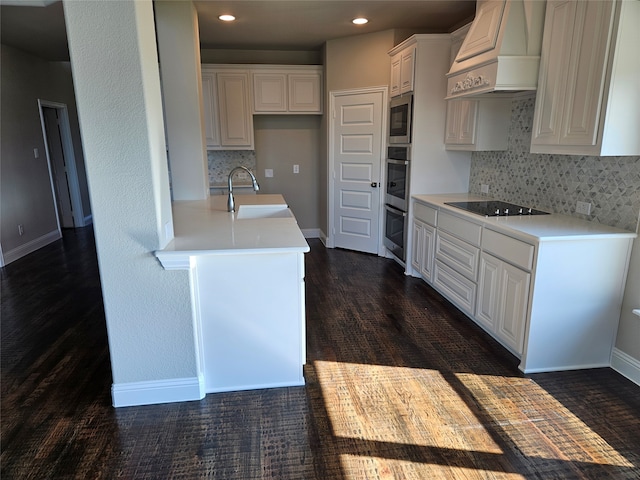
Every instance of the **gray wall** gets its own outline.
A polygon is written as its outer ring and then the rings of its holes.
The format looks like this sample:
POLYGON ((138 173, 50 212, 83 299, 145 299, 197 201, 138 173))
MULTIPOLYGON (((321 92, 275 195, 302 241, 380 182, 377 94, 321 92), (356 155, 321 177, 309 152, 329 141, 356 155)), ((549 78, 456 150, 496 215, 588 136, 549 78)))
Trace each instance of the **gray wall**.
POLYGON ((55 206, 52 194, 37 100, 42 99, 67 105, 85 218, 91 212, 85 172, 83 152, 79 131, 72 78, 69 63, 49 62, 11 47, 1 45, 1 106, 0 127, 1 135, 0 166, 0 245, 5 256, 13 250, 35 241, 57 229, 55 206), (24 225, 24 236, 18 236, 18 224, 24 225), (40 155, 38 159, 34 158, 33 148, 38 148, 40 155))
POLYGON ((282 193, 287 201, 298 221, 301 229, 319 229, 319 185, 317 181, 320 165, 320 130, 321 116, 303 115, 299 116, 255 115, 254 120, 255 143, 257 175, 262 193, 282 193), (265 178, 264 173, 265 169, 274 169, 274 178, 265 178), (298 175, 293 173, 293 164, 300 166, 298 175))

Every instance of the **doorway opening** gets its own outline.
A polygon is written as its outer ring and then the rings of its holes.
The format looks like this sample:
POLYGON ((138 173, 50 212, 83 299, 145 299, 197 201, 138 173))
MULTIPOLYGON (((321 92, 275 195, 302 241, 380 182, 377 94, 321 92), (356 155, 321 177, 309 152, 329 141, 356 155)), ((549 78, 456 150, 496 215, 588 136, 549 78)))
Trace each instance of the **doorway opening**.
POLYGON ((82 204, 70 127, 67 106, 63 104, 38 99, 38 102, 51 186, 56 209, 58 228, 73 228, 86 226, 82 204))

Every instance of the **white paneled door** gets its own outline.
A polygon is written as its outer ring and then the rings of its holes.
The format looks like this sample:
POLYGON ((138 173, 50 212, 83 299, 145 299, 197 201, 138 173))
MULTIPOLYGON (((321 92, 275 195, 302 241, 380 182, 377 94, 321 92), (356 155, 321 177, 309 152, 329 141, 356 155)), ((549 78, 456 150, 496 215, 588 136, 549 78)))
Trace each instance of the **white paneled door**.
POLYGON ((332 129, 332 154, 333 205, 332 226, 333 246, 371 253, 378 253, 380 241, 380 219, 382 190, 381 185, 381 169, 384 141, 383 128, 386 97, 384 90, 355 93, 333 94, 332 129))

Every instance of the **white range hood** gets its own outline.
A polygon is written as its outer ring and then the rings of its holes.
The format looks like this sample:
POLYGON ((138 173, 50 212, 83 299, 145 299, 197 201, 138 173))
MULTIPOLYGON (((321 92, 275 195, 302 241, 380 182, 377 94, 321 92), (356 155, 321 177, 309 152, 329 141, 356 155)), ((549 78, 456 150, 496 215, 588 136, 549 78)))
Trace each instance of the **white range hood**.
POLYGON ((536 89, 538 76, 546 2, 542 0, 478 0, 475 18, 447 76, 447 99, 477 96, 483 94, 498 92, 512 92, 536 89))

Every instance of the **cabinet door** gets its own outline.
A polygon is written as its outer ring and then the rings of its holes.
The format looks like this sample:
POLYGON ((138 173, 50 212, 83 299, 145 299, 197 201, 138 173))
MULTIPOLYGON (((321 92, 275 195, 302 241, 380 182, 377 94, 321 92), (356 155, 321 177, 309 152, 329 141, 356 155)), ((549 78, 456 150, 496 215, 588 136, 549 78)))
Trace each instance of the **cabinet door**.
POLYGON ((457 145, 459 141, 459 101, 455 100, 448 100, 447 103, 446 124, 445 137, 445 145, 457 145))
POLYGON ((321 94, 321 75, 319 74, 288 74, 289 94, 289 106, 288 110, 292 112, 321 113, 322 109, 321 94))
POLYGON ((250 113, 249 104, 248 73, 228 73, 217 73, 218 98, 220 113, 220 122, 221 146, 253 148, 252 117, 250 113))
POLYGON ((260 73, 253 73, 254 102, 254 112, 258 113, 271 112, 285 112, 287 109, 287 79, 286 74, 260 73))
POLYGON ((571 49, 572 53, 570 58, 562 133, 559 144, 570 145, 596 145, 604 85, 606 76, 606 63, 613 12, 614 2, 609 1, 578 2, 571 49))
POLYGON ((411 263, 413 267, 416 272, 420 272, 422 268, 423 258, 423 238, 424 225, 420 222, 414 220, 413 224, 412 247, 412 254, 411 263))
POLYGON ((432 281, 433 273, 433 268, 435 252, 435 238, 436 236, 434 228, 428 225, 423 225, 422 234, 422 249, 420 271, 421 274, 424 279, 430 282, 432 281))
POLYGON ((446 145, 453 146, 463 145, 471 147, 476 143, 476 132, 478 105, 478 100, 449 100, 447 103, 447 114, 445 140, 446 145))
POLYGON ((529 294, 530 274, 502 261, 500 276, 500 304, 498 320, 495 333, 500 340, 518 354, 522 354, 523 350, 524 336, 527 314, 528 300, 529 294))
POLYGON ((203 105, 203 110, 205 125, 205 135, 207 147, 220 147, 219 125, 216 88, 216 77, 215 73, 207 72, 202 72, 202 79, 203 105))
POLYGON ((399 53, 392 57, 391 62, 391 79, 390 96, 393 97, 400 95, 401 83, 401 63, 402 55, 399 53))
POLYGON ((478 288, 478 294, 476 310, 476 320, 488 330, 494 332, 496 328, 499 304, 499 277, 501 261, 489 255, 482 253, 480 261, 480 268, 478 288))
POLYGON ((577 3, 570 0, 564 1, 547 2, 541 62, 536 102, 532 140, 532 145, 553 145, 559 143, 564 101, 565 83, 567 78, 569 65, 569 55, 577 3))
POLYGON ((406 51, 402 52, 400 70, 400 93, 403 94, 414 90, 414 72, 415 52, 415 48, 411 48, 406 51))

